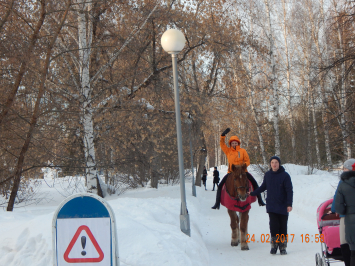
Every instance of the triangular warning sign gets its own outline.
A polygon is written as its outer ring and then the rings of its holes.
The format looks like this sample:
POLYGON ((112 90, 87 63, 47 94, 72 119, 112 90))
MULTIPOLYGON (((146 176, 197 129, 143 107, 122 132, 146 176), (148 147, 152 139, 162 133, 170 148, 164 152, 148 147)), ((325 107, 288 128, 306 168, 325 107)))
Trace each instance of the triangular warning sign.
POLYGON ((73 238, 69 244, 64 254, 64 260, 69 263, 76 263, 95 262, 100 262, 104 259, 104 254, 97 242, 95 238, 89 228, 88 226, 82 225, 77 230, 73 238), (85 231, 89 237, 91 241, 99 255, 99 257, 95 258, 69 258, 69 254, 71 251, 79 236, 82 231, 85 231))

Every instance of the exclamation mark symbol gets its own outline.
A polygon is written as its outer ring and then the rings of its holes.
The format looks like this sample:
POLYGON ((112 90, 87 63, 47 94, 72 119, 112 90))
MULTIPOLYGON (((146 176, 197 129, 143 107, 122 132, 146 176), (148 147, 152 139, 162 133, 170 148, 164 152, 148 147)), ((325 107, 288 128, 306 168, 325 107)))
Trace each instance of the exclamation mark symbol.
MULTIPOLYGON (((85 249, 86 243, 86 237, 84 236, 82 236, 81 239, 82 248, 85 249)), ((80 253, 84 256, 86 255, 86 251, 84 250, 80 253)))

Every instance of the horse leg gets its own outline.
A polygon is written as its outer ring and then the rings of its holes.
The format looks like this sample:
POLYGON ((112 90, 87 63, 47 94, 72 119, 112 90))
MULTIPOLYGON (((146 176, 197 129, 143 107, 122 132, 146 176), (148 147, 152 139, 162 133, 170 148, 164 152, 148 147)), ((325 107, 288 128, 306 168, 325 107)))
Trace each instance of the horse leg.
POLYGON ((247 242, 246 243, 247 237, 247 229, 248 225, 249 215, 248 216, 249 211, 248 211, 241 213, 240 221, 240 225, 241 243, 241 250, 249 250, 249 248, 247 242))
POLYGON ((236 211, 228 210, 228 213, 230 217, 231 222, 230 224, 232 232, 231 242, 231 246, 238 246, 239 242, 240 242, 239 237, 239 219, 237 214, 236 211))

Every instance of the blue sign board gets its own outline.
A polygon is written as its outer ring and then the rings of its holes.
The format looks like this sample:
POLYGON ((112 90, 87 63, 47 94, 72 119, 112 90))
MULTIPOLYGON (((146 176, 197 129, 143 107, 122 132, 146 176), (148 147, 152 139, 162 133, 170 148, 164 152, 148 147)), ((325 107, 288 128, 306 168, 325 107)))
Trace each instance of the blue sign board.
POLYGON ((115 217, 111 208, 104 199, 96 195, 87 193, 80 193, 67 198, 60 205, 54 215, 53 220, 53 247, 54 253, 53 266, 60 266, 77 265, 94 266, 119 266, 118 249, 117 241, 115 217))

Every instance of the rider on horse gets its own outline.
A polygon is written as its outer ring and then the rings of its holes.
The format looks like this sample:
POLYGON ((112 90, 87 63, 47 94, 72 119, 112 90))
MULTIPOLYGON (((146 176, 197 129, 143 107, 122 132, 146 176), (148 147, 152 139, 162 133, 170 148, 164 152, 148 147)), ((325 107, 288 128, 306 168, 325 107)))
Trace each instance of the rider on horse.
MULTIPOLYGON (((231 128, 227 128, 221 135, 220 140, 220 144, 221 148, 226 155, 228 160, 228 173, 224 176, 222 180, 218 186, 216 197, 216 202, 212 209, 219 209, 221 200, 221 192, 224 185, 231 170, 232 165, 240 165, 244 162, 248 167, 250 164, 250 160, 246 150, 240 147, 240 139, 236 136, 232 136, 229 141, 230 148, 225 143, 226 134, 228 134, 231 128)), ((252 184, 254 190, 256 190, 259 186, 254 178, 251 174, 247 172, 247 176, 249 180, 252 184)), ((258 198, 258 202, 260 206, 266 206, 262 199, 260 193, 257 198, 258 198)))

